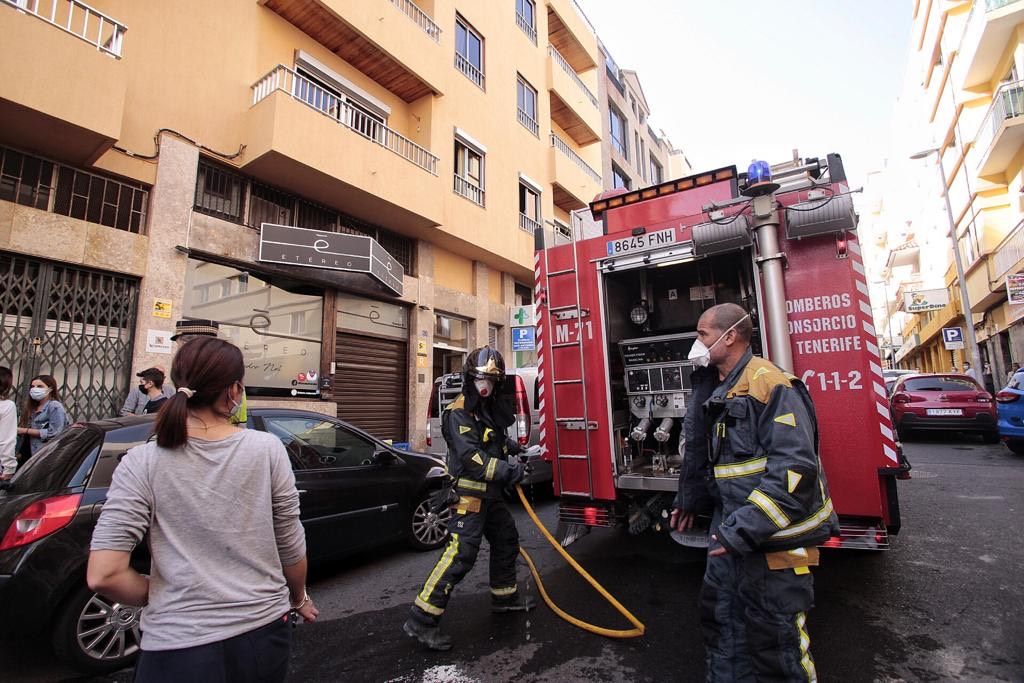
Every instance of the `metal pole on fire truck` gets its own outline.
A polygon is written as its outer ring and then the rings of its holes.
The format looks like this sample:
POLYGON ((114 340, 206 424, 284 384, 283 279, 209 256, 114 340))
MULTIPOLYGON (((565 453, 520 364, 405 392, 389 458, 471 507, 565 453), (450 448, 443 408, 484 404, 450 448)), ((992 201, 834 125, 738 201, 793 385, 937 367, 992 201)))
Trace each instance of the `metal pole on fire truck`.
POLYGON ((965 334, 972 365, 977 376, 981 378, 982 364, 973 323, 973 314, 971 310, 964 271, 957 238, 957 231, 948 191, 948 184, 942 161, 940 148, 933 148, 913 154, 910 158, 914 160, 923 159, 936 153, 936 164, 938 168, 941 181, 941 188, 945 204, 949 227, 949 234, 952 241, 953 256, 957 274, 961 305, 965 322, 965 334))
POLYGON ((764 308, 767 319, 767 329, 771 361, 784 370, 792 372, 794 367, 793 363, 791 341, 789 333, 783 270, 785 254, 781 252, 778 234, 779 225, 778 210, 773 193, 780 187, 771 181, 771 171, 766 161, 754 161, 748 169, 748 184, 742 193, 752 198, 751 207, 752 229, 756 234, 759 254, 756 260, 760 268, 764 283, 764 308))

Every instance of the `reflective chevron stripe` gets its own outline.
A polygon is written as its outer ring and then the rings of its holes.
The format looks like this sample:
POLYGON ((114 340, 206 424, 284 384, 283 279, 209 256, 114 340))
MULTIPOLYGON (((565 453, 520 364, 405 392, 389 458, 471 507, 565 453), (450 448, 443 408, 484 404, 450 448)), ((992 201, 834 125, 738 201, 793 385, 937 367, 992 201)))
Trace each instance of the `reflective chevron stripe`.
POLYGON ((761 510, 775 525, 781 529, 785 529, 790 524, 790 520, 772 499, 761 491, 756 489, 749 494, 747 499, 761 510))
POLYGON ((833 510, 833 504, 829 497, 820 509, 809 517, 772 535, 771 539, 781 539, 794 537, 812 530, 823 523, 828 520, 833 510))
POLYGON ((742 462, 728 465, 719 465, 714 467, 714 472, 716 479, 720 479, 744 476, 760 473, 766 471, 767 457, 762 457, 742 462))

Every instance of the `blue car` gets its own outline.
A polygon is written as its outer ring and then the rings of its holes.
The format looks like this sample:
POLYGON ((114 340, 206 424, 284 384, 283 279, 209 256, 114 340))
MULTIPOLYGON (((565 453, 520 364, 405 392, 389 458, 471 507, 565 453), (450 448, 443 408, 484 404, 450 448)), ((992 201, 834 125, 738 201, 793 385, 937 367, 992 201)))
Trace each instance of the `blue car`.
POLYGON ((1024 371, 1018 371, 1011 379, 1007 386, 998 392, 996 396, 998 419, 998 432, 1010 450, 1017 454, 1024 455, 1024 371))

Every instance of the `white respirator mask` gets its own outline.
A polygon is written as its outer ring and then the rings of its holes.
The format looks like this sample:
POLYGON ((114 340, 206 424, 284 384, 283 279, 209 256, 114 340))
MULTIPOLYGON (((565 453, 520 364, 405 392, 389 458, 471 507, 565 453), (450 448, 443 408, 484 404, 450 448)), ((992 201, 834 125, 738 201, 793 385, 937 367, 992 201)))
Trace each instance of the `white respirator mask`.
POLYGON ((723 338, 739 324, 751 316, 747 314, 723 332, 717 340, 709 347, 705 346, 699 339, 695 341, 688 355, 688 360, 692 361, 695 365, 702 367, 708 367, 710 364, 710 352, 723 338))
POLYGON ((50 392, 50 388, 38 387, 31 387, 29 393, 30 397, 34 400, 39 401, 47 397, 50 392))
POLYGON ((494 381, 486 379, 475 379, 474 382, 475 389, 480 397, 485 398, 490 397, 494 390, 494 381))

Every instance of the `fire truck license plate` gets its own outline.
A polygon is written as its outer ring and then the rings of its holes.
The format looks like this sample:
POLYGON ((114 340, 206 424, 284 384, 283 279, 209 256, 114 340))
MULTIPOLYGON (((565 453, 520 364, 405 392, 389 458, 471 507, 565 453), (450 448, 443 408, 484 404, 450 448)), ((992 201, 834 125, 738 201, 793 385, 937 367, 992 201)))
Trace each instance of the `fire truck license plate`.
POLYGON ((927 409, 926 414, 930 416, 961 416, 963 413, 962 409, 927 409))
POLYGON ((641 251, 663 246, 667 246, 676 243, 676 229, 671 228, 653 232, 619 239, 607 242, 607 255, 615 256, 637 251, 641 251))

